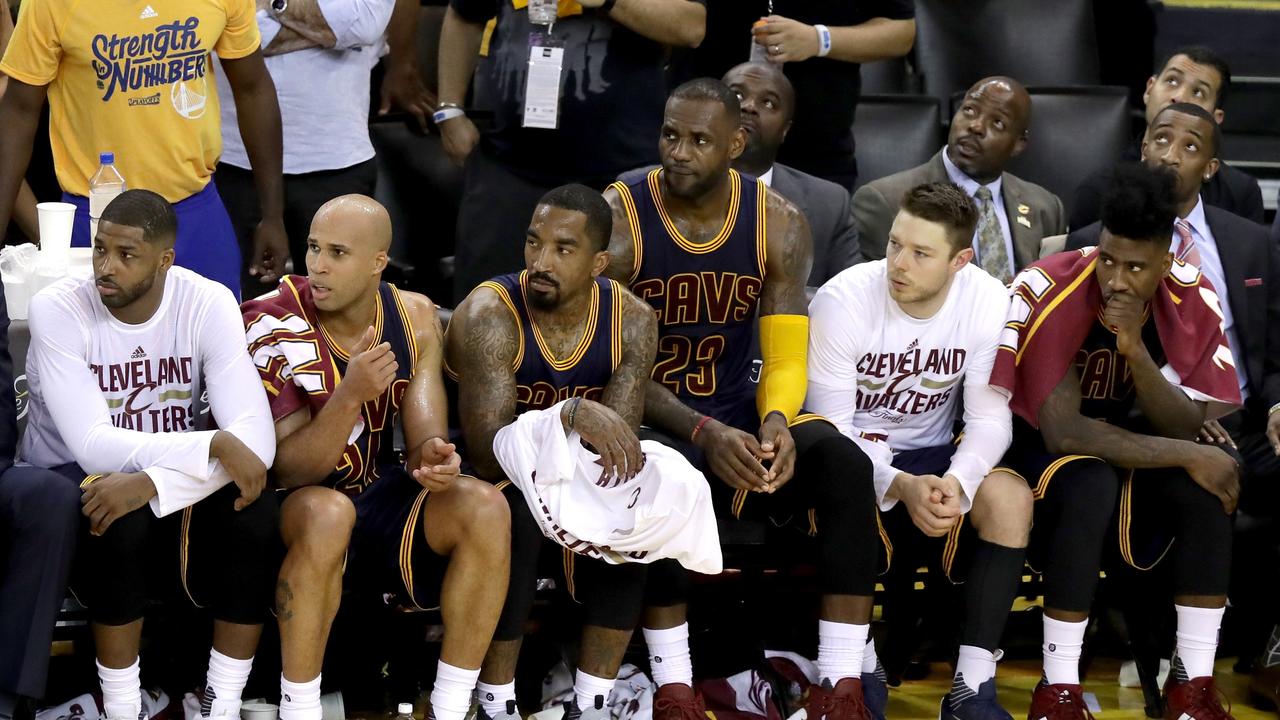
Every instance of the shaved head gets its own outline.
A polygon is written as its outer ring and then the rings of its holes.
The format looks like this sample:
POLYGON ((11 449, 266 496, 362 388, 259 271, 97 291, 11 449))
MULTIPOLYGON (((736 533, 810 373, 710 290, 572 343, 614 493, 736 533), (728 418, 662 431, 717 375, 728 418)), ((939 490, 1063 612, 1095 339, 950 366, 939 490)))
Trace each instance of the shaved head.
POLYGON ((390 249, 392 237, 391 219, 385 207, 372 198, 359 194, 348 194, 330 200, 318 210, 312 221, 312 234, 319 229, 339 232, 351 243, 368 243, 374 252, 385 252, 390 249))
POLYGON ((321 312, 338 312, 351 307, 357 307, 376 295, 382 272, 386 267, 392 236, 392 224, 387 210, 372 198, 356 193, 335 198, 322 205, 313 218, 309 234, 306 264, 315 305, 321 312))
POLYGON ((1013 78, 1006 76, 992 76, 980 80, 968 90, 967 95, 995 94, 1006 107, 1015 120, 1017 125, 1016 130, 1020 133, 1024 132, 1029 128, 1031 115, 1031 99, 1027 90, 1020 82, 1013 78))
POLYGON ((965 174, 982 184, 990 183, 1003 172, 1010 159, 1022 152, 1028 139, 1031 116, 1031 99, 1025 87, 1016 80, 1005 76, 994 76, 982 79, 969 88, 952 118, 946 151, 948 159, 965 174))

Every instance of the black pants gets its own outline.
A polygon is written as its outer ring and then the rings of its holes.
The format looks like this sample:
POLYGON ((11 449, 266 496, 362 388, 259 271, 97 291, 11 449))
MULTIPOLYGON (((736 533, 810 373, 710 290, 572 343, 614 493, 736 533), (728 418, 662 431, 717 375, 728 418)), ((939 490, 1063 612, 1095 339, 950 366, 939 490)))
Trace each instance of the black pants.
MULTIPOLYGON (((284 218, 295 273, 306 275, 305 254, 311 221, 320 207, 333 198, 352 193, 373 196, 376 188, 377 172, 375 160, 371 159, 347 168, 284 176, 285 211, 284 218)), ((253 232, 261 218, 259 197, 251 171, 223 163, 219 165, 215 174, 215 182, 232 221, 244 258, 251 258, 253 232)), ((272 288, 253 278, 242 278, 243 297, 252 298, 272 288)))
MULTIPOLYGON (((240 490, 230 483, 197 504, 158 519, 147 505, 118 519, 100 536, 90 536, 88 518, 81 520, 80 545, 71 585, 78 599, 88 608, 93 622, 113 626, 124 625, 142 618, 148 603, 176 595, 197 607, 209 609, 215 619, 241 624, 260 624, 265 620, 272 605, 282 548, 279 533, 279 507, 275 492, 263 492, 254 503, 237 512, 233 507, 240 490)), ((78 478, 71 476, 72 488, 86 477, 80 472, 78 478)))
POLYGON ((1265 434, 1266 420, 1265 412, 1240 411, 1220 421, 1236 443, 1242 460, 1242 487, 1232 559, 1232 585, 1230 594, 1233 606, 1244 623, 1262 640, 1271 627, 1280 622, 1280 607, 1270 589, 1280 583, 1280 457, 1276 456, 1265 434))
MULTIPOLYGON (((707 474, 719 515, 743 519, 760 518, 778 524, 796 522, 816 536, 821 589, 824 594, 872 596, 880 544, 877 532, 876 507, 871 461, 856 445, 827 422, 816 419, 791 425, 791 433, 796 445, 795 474, 789 482, 770 496, 734 490, 710 473, 700 450, 688 443, 675 440, 649 430, 642 431, 642 438, 658 440, 680 451, 707 474)), ((646 593, 646 605, 662 607, 687 603, 689 584, 687 572, 674 561, 658 561, 651 566, 646 593)))
POLYGON ((544 536, 536 523, 520 490, 508 482, 503 490, 511 511, 511 572, 507 598, 494 635, 494 641, 509 641, 522 637, 535 597, 538 577, 552 577, 564 586, 570 597, 583 606, 583 624, 617 630, 633 630, 639 620, 648 566, 640 563, 611 564, 574 553, 544 536))
POLYGON ((1028 554, 1030 565, 1045 572, 1045 606, 1079 613, 1089 610, 1107 549, 1110 564, 1148 571, 1167 556, 1173 565, 1175 595, 1226 595, 1228 588, 1233 523, 1216 497, 1196 484, 1180 467, 1130 471, 1116 468, 1094 457, 1066 456, 1073 459, 1048 465, 1045 471, 1035 476, 1024 475, 1036 493, 1034 525, 1028 554))
POLYGON ((36 698, 43 696, 56 617, 66 593, 80 517, 80 493, 76 486, 53 471, 29 466, 14 466, 0 474, 0 691, 36 698))

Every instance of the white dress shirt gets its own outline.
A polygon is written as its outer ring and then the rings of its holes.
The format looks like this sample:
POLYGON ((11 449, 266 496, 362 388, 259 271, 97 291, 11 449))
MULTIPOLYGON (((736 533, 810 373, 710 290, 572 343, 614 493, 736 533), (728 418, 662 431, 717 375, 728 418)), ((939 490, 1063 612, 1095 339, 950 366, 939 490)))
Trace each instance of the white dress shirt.
MULTIPOLYGON (((1014 248, 1010 226, 1002 194, 1002 176, 984 186, 989 189, 1007 250, 1010 277, 1016 276, 1017 272, 1014 248)), ((951 162, 944 147, 942 159, 950 180, 975 200, 981 217, 981 203, 974 196, 983 185, 971 178, 951 162)), ((981 226, 975 229, 972 247, 975 253, 974 264, 981 266, 981 257, 978 240, 981 226)))
MULTIPOLYGON (((1190 213, 1182 219, 1190 225, 1195 246, 1200 255, 1201 262, 1200 271, 1209 279, 1221 301, 1220 305, 1223 315, 1224 334, 1232 351, 1242 399, 1248 399, 1248 386, 1247 370, 1237 333, 1234 327, 1234 319, 1230 303, 1228 286, 1225 276, 1218 247, 1205 215, 1203 199, 1198 199, 1197 203, 1190 213)), ((1177 253, 1179 239, 1176 229, 1171 239, 1170 252, 1177 253)))

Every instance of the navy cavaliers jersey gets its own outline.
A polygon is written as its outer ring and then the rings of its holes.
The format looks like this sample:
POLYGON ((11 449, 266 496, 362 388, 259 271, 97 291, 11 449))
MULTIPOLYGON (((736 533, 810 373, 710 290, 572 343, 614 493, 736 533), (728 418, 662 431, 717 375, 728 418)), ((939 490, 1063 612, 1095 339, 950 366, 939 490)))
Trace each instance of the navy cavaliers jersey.
MULTIPOLYGON (((1136 401, 1132 373, 1124 356, 1116 350, 1116 334, 1103 323, 1100 309, 1098 320, 1094 323, 1076 355, 1075 366, 1080 378, 1081 403, 1079 412, 1082 416, 1102 420, 1114 425, 1125 426, 1129 424, 1131 413, 1136 401)), ((1165 365, 1165 356, 1148 306, 1143 317, 1142 339, 1157 366, 1165 365)))
MULTIPOLYGON (((592 285, 590 308, 584 331, 577 345, 567 357, 557 358, 545 342, 538 326, 529 310, 527 299, 527 271, 496 277, 478 285, 495 291, 515 316, 519 326, 518 351, 512 367, 516 382, 516 415, 532 410, 543 410, 572 397, 601 401, 604 390, 622 359, 622 286, 615 281, 597 277, 592 285)), ((458 368, 446 367, 447 372, 454 381, 459 377, 458 368)))
MULTIPOLYGON (((394 432, 404 393, 412 377, 418 353, 412 325, 396 288, 383 281, 379 286, 375 327, 376 338, 373 344, 389 343, 397 363, 395 378, 377 399, 363 404, 360 415, 359 434, 348 446, 328 482, 344 493, 356 495, 379 478, 379 468, 403 464, 394 447, 394 432)), ((320 331, 331 352, 339 377, 345 375, 350 357, 346 351, 341 349, 321 325, 320 331)))
POLYGON ((768 190, 764 183, 730 170, 730 202, 725 222, 719 233, 707 243, 693 243, 682 235, 661 203, 660 167, 628 186, 619 182, 612 185, 622 198, 634 240, 634 264, 629 284, 632 292, 649 303, 658 317, 659 341, 652 376, 693 409, 753 433, 758 425, 755 406, 756 386, 752 378, 757 308, 765 277, 766 254, 765 207, 768 190))

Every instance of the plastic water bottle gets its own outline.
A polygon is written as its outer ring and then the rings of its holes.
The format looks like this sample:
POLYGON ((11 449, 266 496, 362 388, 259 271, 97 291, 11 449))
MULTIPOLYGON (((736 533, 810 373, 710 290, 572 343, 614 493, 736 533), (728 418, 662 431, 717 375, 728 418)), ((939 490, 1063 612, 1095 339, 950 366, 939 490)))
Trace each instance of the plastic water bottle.
POLYGON ((412 703, 399 703, 397 707, 397 715, 394 720, 414 720, 412 703))
POLYGON ((114 152, 102 152, 100 156, 100 167, 90 181, 89 198, 90 230, 90 240, 96 237, 96 231, 99 218, 104 210, 115 198, 126 190, 125 180, 114 165, 114 152))
POLYGON ((754 31, 756 28, 767 25, 767 21, 762 18, 753 23, 751 39, 749 62, 758 63, 769 63, 769 58, 768 48, 756 42, 754 31))

